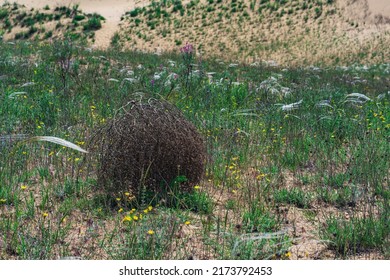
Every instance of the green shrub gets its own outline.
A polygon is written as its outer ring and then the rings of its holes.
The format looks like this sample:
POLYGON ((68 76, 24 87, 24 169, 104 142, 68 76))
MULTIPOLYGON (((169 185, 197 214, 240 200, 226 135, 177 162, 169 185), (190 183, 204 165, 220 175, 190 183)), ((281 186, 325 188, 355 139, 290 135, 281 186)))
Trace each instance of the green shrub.
POLYGON ((114 32, 116 33, 112 36, 111 41, 111 45, 114 46, 118 46, 120 42, 120 36, 118 32, 114 32))
POLYGON ((137 18, 136 20, 135 18, 135 22, 136 26, 140 26, 138 25, 143 21, 137 18))
POLYGON ((320 17, 322 13, 322 9, 318 7, 316 7, 315 10, 315 17, 316 19, 320 17))
POLYGON ((7 18, 4 22, 4 26, 5 28, 10 30, 12 28, 12 24, 10 20, 7 18))
POLYGON ((135 9, 127 13, 131 16, 129 17, 137 17, 140 13, 140 9, 138 8, 135 9))
POLYGON ((21 25, 22 27, 27 26, 32 26, 36 23, 35 19, 31 17, 26 17, 28 18, 24 18, 24 19, 21 23, 21 25))
POLYGON ((74 20, 77 21, 81 21, 85 19, 85 16, 80 14, 77 14, 74 16, 74 20))
POLYGON ((5 18, 8 17, 9 13, 8 10, 4 9, 0 9, 0 20, 5 18))
POLYGON ((53 33, 52 31, 49 31, 45 33, 44 38, 47 39, 52 37, 53 33))
POLYGON ((100 29, 102 27, 101 20, 104 19, 103 17, 95 13, 88 19, 88 21, 84 24, 83 29, 85 31, 91 31, 100 29))

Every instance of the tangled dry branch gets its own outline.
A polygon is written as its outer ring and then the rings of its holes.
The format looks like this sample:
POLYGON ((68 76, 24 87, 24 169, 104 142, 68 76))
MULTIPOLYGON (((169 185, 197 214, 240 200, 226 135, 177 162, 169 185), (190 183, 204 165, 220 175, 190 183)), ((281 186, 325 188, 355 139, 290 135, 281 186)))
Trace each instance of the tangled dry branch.
POLYGON ((178 176, 184 176, 188 180, 180 186, 184 190, 189 190, 191 186, 199 182, 204 172, 204 164, 206 156, 206 152, 203 140, 193 124, 184 117, 180 110, 168 102, 154 99, 150 99, 146 101, 131 101, 117 111, 116 116, 97 132, 92 143, 99 157, 98 178, 99 186, 111 192, 131 191, 134 195, 138 195, 143 187, 156 192, 166 190, 178 176))

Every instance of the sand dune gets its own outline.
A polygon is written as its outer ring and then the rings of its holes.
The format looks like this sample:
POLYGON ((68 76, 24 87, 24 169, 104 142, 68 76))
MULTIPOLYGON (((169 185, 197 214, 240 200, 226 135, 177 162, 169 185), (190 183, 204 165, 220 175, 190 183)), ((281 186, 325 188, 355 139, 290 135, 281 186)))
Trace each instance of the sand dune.
MULTIPOLYGON (((53 0, 15 0, 11 1, 5 0, 1 0, 0 2, 14 2, 25 5, 28 7, 32 7, 41 8, 47 5, 52 6, 71 6, 77 3, 83 11, 90 13, 96 12, 104 16, 109 21, 119 21, 121 16, 126 12, 138 6, 143 6, 151 2, 150 0, 53 0)), ((350 2, 357 3, 367 3, 370 11, 373 14, 380 14, 386 17, 390 17, 390 0, 335 0, 341 4, 350 2)))
MULTIPOLYGON (((11 0, 0 0, 0 4, 7 2, 15 2, 24 5, 29 8, 42 8, 47 5, 52 8, 58 6, 71 6, 78 4, 80 9, 87 13, 98 13, 106 19, 102 29, 98 30, 95 35, 95 46, 103 48, 109 46, 111 38, 119 28, 120 20, 122 15, 136 7, 141 7, 149 4, 152 0, 11 0)), ((337 5, 343 8, 345 16, 352 20, 355 19, 366 24, 390 23, 390 0, 336 0, 337 5)))

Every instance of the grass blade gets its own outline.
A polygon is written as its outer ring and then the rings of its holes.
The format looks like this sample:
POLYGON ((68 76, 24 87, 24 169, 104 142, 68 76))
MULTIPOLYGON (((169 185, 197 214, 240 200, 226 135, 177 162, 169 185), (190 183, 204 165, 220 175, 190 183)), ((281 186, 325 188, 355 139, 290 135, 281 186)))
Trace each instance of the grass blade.
POLYGON ((29 142, 40 141, 44 141, 53 143, 57 144, 79 151, 83 153, 88 153, 88 152, 77 145, 63 139, 55 137, 49 136, 34 136, 29 138, 25 141, 29 142))

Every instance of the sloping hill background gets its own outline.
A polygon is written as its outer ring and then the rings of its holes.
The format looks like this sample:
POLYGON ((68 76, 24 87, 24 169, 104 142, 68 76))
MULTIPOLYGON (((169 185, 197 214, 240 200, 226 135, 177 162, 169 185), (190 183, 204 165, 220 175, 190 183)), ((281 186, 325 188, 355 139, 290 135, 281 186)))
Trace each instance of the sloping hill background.
POLYGON ((272 60, 282 64, 343 63, 354 61, 367 62, 375 62, 382 61, 390 56, 387 46, 389 42, 389 18, 383 15, 370 12, 367 1, 321 1, 249 0, 245 1, 233 0, 218 0, 196 1, 192 0, 185 4, 179 1, 165 4, 161 3, 155 3, 143 9, 138 8, 127 14, 120 34, 125 46, 154 51, 172 49, 188 41, 194 43, 205 54, 229 59, 236 58, 241 61, 252 62, 264 60, 272 60))
POLYGON ((131 1, 127 0, 101 1, 87 0, 83 1, 63 0, 57 1, 54 8, 52 1, 42 0, 20 0, 15 2, 26 6, 19 8, 19 13, 56 13, 55 8, 62 7, 79 10, 79 14, 85 13, 86 22, 95 13, 102 16, 100 26, 91 29, 78 27, 86 24, 74 18, 78 13, 67 14, 68 20, 62 20, 60 24, 40 20, 24 27, 10 4, 1 10, 10 9, 9 13, 4 12, 0 18, 4 39, 32 38, 47 39, 48 35, 36 36, 34 29, 59 35, 70 31, 78 33, 77 37, 88 38, 95 47, 106 48, 112 43, 123 47, 144 51, 158 52, 175 50, 186 42, 194 44, 199 52, 206 56, 211 56, 251 63, 271 60, 273 64, 295 65, 306 64, 376 63, 389 61, 390 29, 390 4, 385 0, 203 0, 191 0, 131 1), (28 33, 24 37, 21 32, 28 33), (12 18, 11 23, 6 21, 12 18))

